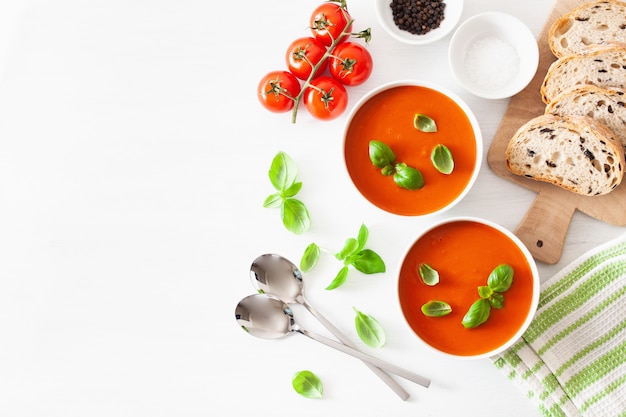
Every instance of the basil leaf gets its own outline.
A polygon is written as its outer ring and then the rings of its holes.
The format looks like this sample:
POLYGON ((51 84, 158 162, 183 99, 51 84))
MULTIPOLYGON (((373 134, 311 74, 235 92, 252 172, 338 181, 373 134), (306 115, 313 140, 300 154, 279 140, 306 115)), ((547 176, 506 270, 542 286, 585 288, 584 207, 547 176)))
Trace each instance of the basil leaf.
POLYGON ((442 301, 430 301, 421 306, 421 310, 424 315, 428 317, 441 317, 450 314, 452 310, 451 306, 447 303, 442 301))
POLYGON ((503 295, 498 293, 494 293, 489 299, 489 301, 492 307, 499 309, 503 308, 504 302, 504 297, 503 295))
POLYGON ((367 274, 372 274, 385 272, 386 268, 385 264, 381 257, 375 252, 369 249, 364 249, 346 259, 345 263, 351 265, 360 272, 367 274))
POLYGON ((310 243, 306 248, 300 262, 300 267, 301 271, 306 272, 310 271, 316 264, 320 256, 320 249, 318 245, 314 243, 310 243))
POLYGON ((369 141, 369 154, 371 162, 378 168, 382 169, 389 165, 393 164, 395 160, 395 155, 391 149, 388 145, 380 141, 374 140, 369 141))
POLYGON ((290 187, 283 191, 283 197, 287 198, 292 197, 294 197, 301 190, 302 186, 302 182, 294 182, 290 187))
POLYGON ((297 169, 295 163, 291 157, 283 152, 281 151, 277 153, 272 161, 268 175, 271 182, 275 189, 279 191, 283 191, 289 188, 295 181, 297 173, 297 169))
POLYGON ((283 198, 280 193, 276 193, 267 197, 264 202, 263 205, 264 208, 277 208, 281 206, 283 201, 283 198))
POLYGON ((332 290, 339 287, 344 284, 346 280, 348 275, 349 269, 347 266, 343 266, 334 279, 325 289, 328 290, 332 290))
POLYGON ((431 154, 431 161, 434 167, 440 172, 447 175, 453 172, 454 166, 454 161, 452 155, 450 151, 446 146, 442 144, 438 144, 433 150, 431 154))
POLYGON ((360 227, 357 237, 358 246, 357 251, 358 251, 362 250, 367 242, 369 235, 369 230, 363 223, 360 227))
POLYGON ((355 325, 358 336, 365 344, 373 348, 381 348, 386 343, 386 335, 380 323, 373 317, 363 313, 353 307, 356 314, 355 321, 355 325))
POLYGON ((382 175, 387 176, 393 175, 395 173, 395 169, 393 165, 386 165, 381 171, 382 175))
POLYGON ((357 251, 359 245, 357 240, 353 238, 348 238, 344 244, 343 248, 334 256, 339 260, 343 260, 357 251))
POLYGON ((307 370, 303 370, 305 371, 300 371, 295 374, 292 379, 292 385, 295 391, 299 394, 307 398, 321 398, 323 394, 323 386, 319 377, 312 372, 307 370))
POLYGON ((478 293, 481 298, 487 299, 491 297, 494 293, 492 289, 488 286, 479 286, 478 289, 478 293))
POLYGON ((498 292, 504 292, 508 290, 512 284, 514 272, 512 267, 506 264, 501 264, 494 269, 490 274, 488 278, 488 285, 493 291, 498 292))
POLYGON ((395 169, 394 180, 397 185, 403 188, 410 190, 420 189, 424 186, 424 182, 423 177, 420 171, 414 168, 410 167, 403 163, 396 165, 395 169))
POLYGON ((473 303, 465 315, 462 321, 462 325, 466 328, 474 328, 484 323, 489 317, 491 306, 489 300, 481 298, 473 303))
POLYGON ((419 265, 418 271, 421 278, 424 283, 429 286, 433 286, 439 283, 439 273, 429 265, 424 263, 419 265))
POLYGON ((437 128, 436 124, 434 120, 428 116, 421 114, 415 114, 414 119, 414 127, 420 131, 428 133, 437 132, 437 128))
POLYGON ((295 234, 301 234, 309 230, 311 223, 308 211, 305 205, 299 200, 292 198, 285 199, 281 208, 281 216, 284 226, 291 232, 295 234))

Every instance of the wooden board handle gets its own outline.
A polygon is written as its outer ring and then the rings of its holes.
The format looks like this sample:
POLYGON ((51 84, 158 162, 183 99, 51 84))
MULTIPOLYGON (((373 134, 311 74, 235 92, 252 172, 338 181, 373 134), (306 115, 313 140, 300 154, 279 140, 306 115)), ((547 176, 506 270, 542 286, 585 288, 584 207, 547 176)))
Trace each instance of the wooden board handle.
POLYGON ((539 192, 534 202, 514 232, 527 247, 535 259, 550 264, 554 264, 558 262, 562 254, 566 236, 571 220, 576 209, 575 204, 571 204, 569 200, 562 200, 539 192))

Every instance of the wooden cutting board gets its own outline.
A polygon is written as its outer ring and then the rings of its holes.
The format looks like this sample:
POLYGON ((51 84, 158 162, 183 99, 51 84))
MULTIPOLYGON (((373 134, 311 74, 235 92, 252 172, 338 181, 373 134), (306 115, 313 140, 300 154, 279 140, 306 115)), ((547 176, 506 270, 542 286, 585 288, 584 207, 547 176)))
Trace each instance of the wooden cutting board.
POLYGON ((539 65, 535 77, 524 90, 512 98, 489 148, 487 158, 488 164, 495 173, 517 184, 537 192, 537 197, 514 232, 523 242, 537 260, 550 264, 557 263, 561 256, 572 217, 576 209, 603 222, 620 226, 626 226, 626 180, 609 194, 601 196, 582 196, 562 189, 554 185, 515 175, 508 171, 505 160, 505 151, 507 144, 518 128, 531 119, 544 113, 545 105, 541 99, 540 88, 549 67, 556 59, 550 51, 547 40, 548 31, 555 20, 575 7, 583 4, 589 0, 557 0, 538 40, 539 50, 539 65))

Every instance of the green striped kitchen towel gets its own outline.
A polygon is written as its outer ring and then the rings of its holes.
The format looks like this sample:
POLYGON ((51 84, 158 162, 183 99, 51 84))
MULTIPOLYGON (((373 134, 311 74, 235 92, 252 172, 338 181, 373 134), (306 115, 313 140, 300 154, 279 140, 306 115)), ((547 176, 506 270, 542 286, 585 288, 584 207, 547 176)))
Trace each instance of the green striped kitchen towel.
POLYGON ((511 380, 515 382, 537 406, 545 417, 565 416, 606 417, 626 417, 626 234, 590 251, 542 284, 538 310, 533 321, 521 339, 505 352, 492 358, 493 363, 511 380))

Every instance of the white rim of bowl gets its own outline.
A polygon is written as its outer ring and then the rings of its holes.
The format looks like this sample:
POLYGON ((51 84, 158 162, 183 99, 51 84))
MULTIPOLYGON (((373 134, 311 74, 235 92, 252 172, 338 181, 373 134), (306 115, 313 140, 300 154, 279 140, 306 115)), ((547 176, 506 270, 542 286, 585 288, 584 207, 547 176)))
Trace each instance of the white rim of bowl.
POLYGON ((495 17, 513 22, 519 29, 518 33, 528 40, 533 40, 536 47, 532 48, 532 55, 525 54, 523 58, 528 61, 528 66, 532 66, 535 70, 528 77, 523 84, 515 88, 505 88, 491 92, 482 91, 462 81, 462 77, 455 69, 456 65, 450 65, 454 77, 467 91, 479 97, 489 99, 499 99, 508 98, 522 91, 535 76, 539 60, 539 49, 536 38, 530 29, 525 23, 515 16, 504 12, 491 11, 489 12, 483 12, 475 15, 462 22, 455 31, 451 38, 448 49, 448 62, 451 63, 456 60, 453 51, 453 47, 459 40, 463 28, 477 20, 483 19, 486 17, 495 17))
POLYGON ((445 357, 463 360, 475 360, 484 359, 501 353, 513 345, 523 334, 528 328, 535 316, 538 306, 540 291, 540 277, 536 263, 531 253, 522 241, 512 232, 499 224, 489 220, 477 217, 467 216, 458 216, 440 220, 426 227, 409 245, 405 251, 397 268, 396 275, 397 279, 399 280, 402 267, 407 256, 416 241, 430 231, 445 224, 456 222, 465 221, 480 223, 493 228, 504 234, 514 242, 520 249, 524 255, 529 265, 534 278, 533 281, 533 293, 529 312, 520 328, 508 341, 499 347, 487 352, 476 355, 471 355, 467 356, 451 354, 440 350, 432 346, 422 339, 410 326, 400 305, 404 323, 421 344, 429 350, 445 357))
POLYGON ((379 22, 387 32, 395 39, 408 44, 419 45, 425 45, 440 40, 452 32, 460 20, 464 6, 464 0, 446 0, 446 8, 455 11, 452 15, 444 17, 443 25, 448 17, 450 18, 444 26, 440 26, 423 35, 416 35, 400 29, 393 20, 393 15, 389 6, 392 0, 377 0, 376 5, 376 12, 379 22), (449 4, 455 4, 456 8, 451 8, 449 4))
POLYGON ((343 133, 343 152, 344 156, 343 160, 345 169, 348 176, 354 187, 362 198, 374 207, 383 212, 395 216, 423 218, 442 214, 458 204, 469 192, 473 187, 481 170, 484 148, 482 134, 478 120, 469 106, 461 97, 448 89, 437 84, 430 82, 421 80, 405 79, 385 83, 371 90, 359 99, 348 115, 343 133), (345 144, 348 129, 354 116, 366 101, 379 93, 388 89, 403 86, 414 86, 428 88, 439 92, 445 95, 451 99, 461 108, 468 118, 473 129, 476 147, 476 160, 472 175, 466 186, 460 194, 452 201, 444 207, 429 213, 413 215, 393 213, 383 209, 375 204, 364 196, 354 183, 347 166, 345 155, 345 144))

